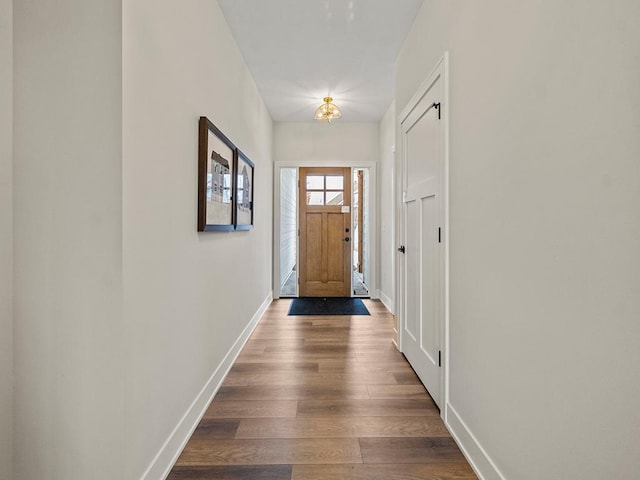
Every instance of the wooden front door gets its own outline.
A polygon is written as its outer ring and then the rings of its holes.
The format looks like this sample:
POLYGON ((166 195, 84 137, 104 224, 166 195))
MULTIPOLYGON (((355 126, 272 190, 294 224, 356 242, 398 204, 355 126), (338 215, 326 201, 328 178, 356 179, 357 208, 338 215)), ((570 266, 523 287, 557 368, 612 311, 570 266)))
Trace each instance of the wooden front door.
POLYGON ((350 227, 351 211, 351 168, 315 168, 300 168, 299 173, 300 254, 299 261, 299 296, 321 297, 351 297, 351 232, 350 227))

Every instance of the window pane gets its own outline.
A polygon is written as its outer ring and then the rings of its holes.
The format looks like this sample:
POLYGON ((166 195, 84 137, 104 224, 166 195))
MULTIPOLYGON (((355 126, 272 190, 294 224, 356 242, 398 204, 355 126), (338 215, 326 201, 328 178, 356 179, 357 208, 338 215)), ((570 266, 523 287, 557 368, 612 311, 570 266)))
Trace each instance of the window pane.
POLYGON ((343 192, 326 192, 326 205, 343 205, 343 192))
POLYGON ((344 189, 343 184, 343 176, 327 176, 326 179, 326 189, 329 190, 342 190, 344 189))
POLYGON ((306 177, 307 186, 307 190, 323 190, 324 188, 324 176, 310 175, 306 177))
POLYGON ((324 193, 322 192, 307 192, 307 205, 324 205, 324 193))

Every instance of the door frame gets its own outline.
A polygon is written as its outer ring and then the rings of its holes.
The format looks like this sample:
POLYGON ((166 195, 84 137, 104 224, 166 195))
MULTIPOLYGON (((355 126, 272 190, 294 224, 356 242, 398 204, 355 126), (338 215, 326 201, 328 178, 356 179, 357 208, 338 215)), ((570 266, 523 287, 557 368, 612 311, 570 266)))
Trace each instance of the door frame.
MULTIPOLYGON (((369 182, 370 230, 370 265, 371 273, 369 289, 370 299, 379 299, 377 272, 378 258, 378 247, 377 230, 378 226, 377 217, 378 213, 377 202, 377 162, 350 161, 329 161, 321 163, 300 161, 296 162, 284 162, 276 161, 274 165, 273 232, 273 267, 272 288, 274 300, 280 298, 280 200, 281 192, 280 177, 282 168, 319 167, 350 167, 353 173, 353 168, 369 168, 369 182)), ((299 208, 297 208, 296 219, 299 215, 299 208)), ((299 254, 299 242, 298 240, 297 254, 299 254)))
MULTIPOLYGON (((402 135, 402 122, 406 120, 420 101, 429 91, 439 77, 443 83, 443 97, 441 101, 440 110, 443 132, 443 176, 442 181, 444 210, 443 241, 444 268, 443 289, 443 322, 440 341, 443 359, 441 380, 442 404, 441 416, 446 422, 448 415, 450 351, 449 347, 450 301, 450 274, 449 270, 450 262, 449 193, 449 172, 450 160, 449 137, 449 53, 445 52, 436 65, 396 119, 396 142, 398 153, 395 158, 394 180, 395 192, 395 232, 396 248, 404 244, 403 205, 403 199, 404 153, 405 147, 402 135)), ((403 299, 404 293, 404 263, 401 257, 402 253, 396 251, 396 267, 394 271, 396 291, 395 302, 398 321, 398 348, 402 353, 404 340, 403 336, 405 316, 403 299)))

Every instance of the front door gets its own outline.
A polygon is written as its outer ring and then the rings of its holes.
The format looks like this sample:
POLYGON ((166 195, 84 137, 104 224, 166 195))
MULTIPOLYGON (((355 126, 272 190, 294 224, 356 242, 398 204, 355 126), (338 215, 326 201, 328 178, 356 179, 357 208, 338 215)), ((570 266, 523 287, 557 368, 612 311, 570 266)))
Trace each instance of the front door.
POLYGON ((442 382, 441 357, 444 325, 444 254, 443 250, 444 196, 444 131, 441 119, 441 105, 443 94, 442 76, 438 76, 414 105, 410 105, 401 121, 403 185, 402 214, 404 253, 402 260, 403 282, 401 347, 403 352, 438 406, 442 403, 442 382))
POLYGON ((299 223, 300 227, 299 292, 300 296, 318 297, 349 297, 351 292, 351 233, 350 229, 351 219, 351 168, 342 168, 299 168, 299 223))

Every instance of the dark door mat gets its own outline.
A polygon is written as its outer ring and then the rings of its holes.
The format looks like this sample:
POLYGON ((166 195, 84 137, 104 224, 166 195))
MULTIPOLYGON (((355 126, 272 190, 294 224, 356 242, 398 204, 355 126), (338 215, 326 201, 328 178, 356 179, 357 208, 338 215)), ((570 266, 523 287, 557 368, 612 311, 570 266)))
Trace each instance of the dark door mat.
POLYGON ((370 315, 368 310, 360 298, 322 297, 302 297, 293 299, 287 315, 370 315))

